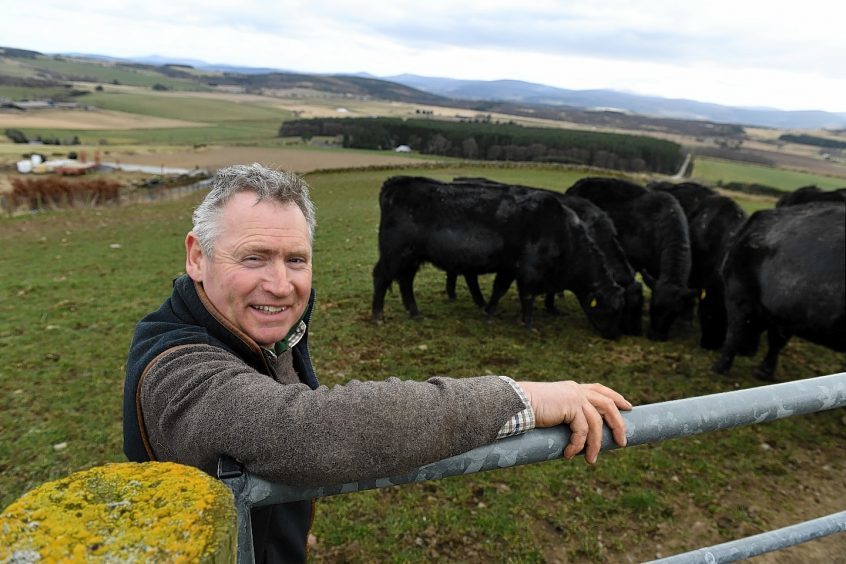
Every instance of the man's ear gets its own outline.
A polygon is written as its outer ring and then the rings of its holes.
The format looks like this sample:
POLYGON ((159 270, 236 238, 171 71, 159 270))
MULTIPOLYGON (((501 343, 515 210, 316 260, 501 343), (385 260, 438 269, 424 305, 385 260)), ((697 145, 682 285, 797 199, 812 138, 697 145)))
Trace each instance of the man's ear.
POLYGON ((192 231, 187 234, 185 241, 186 255, 186 272, 195 282, 202 282, 203 278, 203 271, 207 258, 203 251, 198 239, 196 235, 192 231))

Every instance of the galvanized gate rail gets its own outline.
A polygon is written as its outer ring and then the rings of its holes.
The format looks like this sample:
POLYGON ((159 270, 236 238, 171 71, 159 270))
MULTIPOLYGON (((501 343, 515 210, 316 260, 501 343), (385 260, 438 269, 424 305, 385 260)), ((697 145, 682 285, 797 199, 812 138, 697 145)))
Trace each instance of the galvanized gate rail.
MULTIPOLYGON (((640 406, 623 414, 627 427, 628 446, 632 446, 764 422, 846 406, 846 373, 830 375, 753 388, 640 406)), ((234 492, 238 518, 238 561, 243 564, 254 562, 250 516, 251 508, 461 475, 560 458, 563 449, 569 441, 569 429, 564 426, 542 429, 536 429, 522 435, 506 438, 462 454, 429 464, 401 475, 349 483, 309 488, 297 488, 269 482, 248 473, 221 477, 234 492)), ((603 431, 602 451, 617 448, 609 429, 603 431)), ((732 559, 699 559, 684 562, 728 562, 732 559)), ((789 545, 768 549, 775 550, 789 545)))
POLYGON ((741 539, 712 546, 653 561, 654 564, 675 564, 724 563, 749 558, 769 552, 789 547, 832 534, 846 531, 846 510, 823 517, 741 539))

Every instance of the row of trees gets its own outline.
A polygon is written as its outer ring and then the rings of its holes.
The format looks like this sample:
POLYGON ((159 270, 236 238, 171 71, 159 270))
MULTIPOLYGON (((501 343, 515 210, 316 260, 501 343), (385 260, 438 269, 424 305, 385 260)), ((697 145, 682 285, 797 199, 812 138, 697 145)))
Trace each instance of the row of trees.
POLYGON ((26 136, 23 132, 17 129, 6 129, 4 132, 5 136, 14 143, 21 144, 26 144, 31 142, 29 141, 40 143, 47 145, 78 145, 82 143, 78 136, 62 139, 55 137, 37 135, 31 139, 26 136))
POLYGON ((344 147, 368 149, 392 149, 400 145, 407 145, 422 153, 470 159, 516 161, 555 162, 576 164, 636 172, 643 171, 674 173, 682 163, 684 158, 680 145, 669 141, 641 136, 548 128, 526 127, 515 124, 474 123, 388 118, 328 118, 286 121, 279 129, 279 137, 295 136, 307 138, 317 136, 331 136, 341 139, 344 147))
POLYGON ((779 140, 787 142, 816 146, 825 148, 840 149, 846 149, 846 142, 804 134, 784 134, 779 137, 779 140))

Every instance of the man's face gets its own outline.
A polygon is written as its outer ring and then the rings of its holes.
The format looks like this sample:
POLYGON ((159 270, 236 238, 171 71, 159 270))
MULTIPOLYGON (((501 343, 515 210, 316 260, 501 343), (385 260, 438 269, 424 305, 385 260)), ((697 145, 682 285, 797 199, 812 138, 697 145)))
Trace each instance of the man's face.
POLYGON ((269 347, 285 337, 304 312, 310 295, 312 279, 311 248, 309 243, 307 222, 301 210, 294 204, 282 204, 270 201, 256 202, 256 196, 251 192, 238 192, 227 202, 219 219, 218 237, 214 246, 214 257, 210 258, 203 252, 193 232, 186 237, 186 271, 193 280, 201 282, 210 301, 227 320, 262 346, 269 347))

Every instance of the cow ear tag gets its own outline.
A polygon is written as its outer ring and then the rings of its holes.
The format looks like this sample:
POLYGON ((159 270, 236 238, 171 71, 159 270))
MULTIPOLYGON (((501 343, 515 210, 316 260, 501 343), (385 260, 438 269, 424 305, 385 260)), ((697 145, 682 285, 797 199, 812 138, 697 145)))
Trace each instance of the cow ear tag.
POLYGON ((597 302, 596 298, 593 298, 590 303, 590 307, 593 308, 597 307, 597 302))
POLYGON ((706 290, 703 289, 701 293, 700 298, 702 300, 704 300, 706 296, 706 290))

